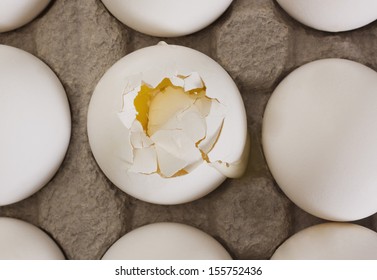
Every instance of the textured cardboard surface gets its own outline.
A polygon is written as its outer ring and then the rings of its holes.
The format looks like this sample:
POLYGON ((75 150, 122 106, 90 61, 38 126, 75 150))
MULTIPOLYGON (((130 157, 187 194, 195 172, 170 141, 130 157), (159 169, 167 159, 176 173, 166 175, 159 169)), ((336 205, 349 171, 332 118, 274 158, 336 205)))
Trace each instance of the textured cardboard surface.
MULTIPOLYGON (((55 177, 40 191, 31 197, 12 205, 0 207, 0 215, 22 219, 42 228, 55 239, 69 259, 99 259, 113 242, 132 229, 149 223, 165 221, 183 223, 194 226, 210 234, 225 246, 235 259, 268 259, 280 243, 299 230, 323 221, 304 212, 289 201, 273 180, 264 159, 261 144, 261 125, 264 108, 272 91, 281 80, 294 69, 307 62, 322 58, 334 57, 351 59, 377 70, 377 21, 356 31, 340 33, 325 33, 308 28, 292 19, 272 0, 235 0, 228 11, 212 25, 201 31, 188 36, 170 39, 147 36, 132 30, 116 20, 105 8, 100 0, 53 0, 50 6, 34 21, 17 30, 0 34, 0 43, 20 48, 34 54, 50 66, 60 79, 66 91, 70 102, 72 117, 72 138, 66 158, 55 177), (247 173, 243 178, 235 180, 228 179, 215 191, 203 198, 188 204, 172 206, 155 205, 143 202, 129 196, 110 183, 98 167, 90 151, 86 130, 87 110, 91 95, 98 81, 108 68, 119 59, 134 50, 155 44, 161 40, 197 49, 218 61, 233 77, 242 93, 248 116, 249 130, 252 137, 251 157, 247 173)), ((377 214, 356 222, 377 231, 377 214)))

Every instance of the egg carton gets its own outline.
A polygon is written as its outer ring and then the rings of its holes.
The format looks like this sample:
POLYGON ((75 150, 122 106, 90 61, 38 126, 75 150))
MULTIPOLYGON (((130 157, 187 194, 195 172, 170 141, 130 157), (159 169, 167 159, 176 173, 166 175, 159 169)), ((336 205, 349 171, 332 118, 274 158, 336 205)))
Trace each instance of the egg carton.
MULTIPOLYGON (((111 15, 100 0, 75 1, 56 0, 32 22, 14 31, 0 33, 0 43, 20 48, 40 58, 54 71, 64 86, 70 103, 72 119, 72 135, 67 154, 58 172, 48 184, 33 196, 14 204, 0 207, 0 216, 13 217, 29 222, 48 232, 60 246, 68 259, 100 259, 111 245, 127 232, 144 225, 159 222, 176 222, 193 226, 211 235, 225 247, 234 259, 269 259, 280 244, 295 233, 305 228, 326 221, 306 213, 290 201, 275 182, 266 163, 261 144, 261 132, 263 112, 274 88, 293 70, 306 63, 319 59, 332 57, 349 59, 377 69, 377 25, 373 23, 351 32, 331 33, 311 29, 291 18, 274 0, 262 1, 235 0, 227 11, 215 22, 206 28, 191 35, 172 38, 163 38, 167 43, 186 46, 200 51, 216 60, 232 77, 239 88, 245 104, 251 141, 250 161, 246 173, 242 178, 227 180, 214 191, 202 198, 185 204, 165 206, 143 202, 124 193, 108 180, 98 166, 90 149, 87 132, 87 116, 89 101, 98 82, 108 68, 125 55, 141 48, 157 44, 162 38, 145 35, 127 27, 111 15)), ((373 230, 377 230, 377 214, 355 222, 373 230)))

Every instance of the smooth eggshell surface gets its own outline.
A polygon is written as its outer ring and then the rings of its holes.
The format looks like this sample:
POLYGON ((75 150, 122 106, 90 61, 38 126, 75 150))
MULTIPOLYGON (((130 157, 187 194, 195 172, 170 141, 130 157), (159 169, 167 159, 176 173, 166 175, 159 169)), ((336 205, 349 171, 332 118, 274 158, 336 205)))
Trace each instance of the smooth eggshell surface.
POLYGON ((0 32, 4 32, 12 30, 20 27, 26 24, 32 20, 49 4, 50 0, 0 0, 0 32))
POLYGON ((363 26, 369 24, 377 19, 377 1, 373 0, 292 0, 277 0, 277 1, 285 11, 297 20, 306 25, 319 30, 332 32, 336 32, 352 30, 363 26))
POLYGON ((148 175, 139 173, 127 172, 124 155, 130 153, 130 149, 127 145, 128 131, 119 120, 118 115, 122 108, 122 97, 128 87, 133 88, 138 85, 134 80, 145 79, 152 80, 153 76, 157 83, 169 73, 185 74, 195 72, 199 73, 207 88, 207 96, 218 99, 227 109, 224 125, 220 136, 214 148, 210 153, 210 158, 221 159, 226 162, 237 162, 242 156, 247 140, 247 129, 246 114, 242 98, 235 84, 231 78, 221 66, 207 56, 197 51, 185 47, 162 44, 142 49, 132 53, 120 60, 107 71, 98 84, 94 92, 89 106, 88 117, 88 132, 90 145, 96 160, 102 170, 113 183, 127 193, 144 201, 161 204, 174 204, 183 203, 197 199, 207 194, 221 184, 227 178, 205 162, 186 175, 170 178, 163 178, 157 174, 148 175))
POLYGON ((367 228, 355 224, 339 223, 327 223, 325 224, 317 225, 303 230, 294 235, 284 242, 275 252, 271 259, 276 260, 368 260, 377 260, 377 233, 367 228))
POLYGON ((325 59, 309 63, 295 70, 283 80, 273 93, 268 103, 264 114, 262 140, 265 156, 272 174, 280 187, 291 200, 307 212, 325 219, 337 221, 348 221, 360 219, 371 215, 377 211, 377 171, 377 73, 368 67, 352 61, 340 59, 325 59))
POLYGON ((102 258, 104 260, 195 260, 230 260, 231 258, 227 251, 213 238, 207 234, 195 228, 186 225, 174 223, 157 223, 141 227, 125 235, 112 245, 102 258))
POLYGON ((16 219, 0 217, 0 259, 3 260, 64 260, 65 258, 59 247, 56 244, 47 234, 38 228, 28 223, 16 219))
POLYGON ((138 31, 149 35, 163 37, 172 37, 186 35, 197 31, 204 28, 216 20, 229 6, 233 0, 208 0, 204 1, 200 0, 135 0, 101 0, 111 13, 122 22, 132 28, 138 31))
POLYGON ((69 105, 65 92, 59 80, 49 67, 37 58, 26 52, 9 46, 0 45, 0 146, 0 206, 17 202, 31 195, 40 189, 51 179, 58 169, 64 157, 69 144, 71 124, 69 105))

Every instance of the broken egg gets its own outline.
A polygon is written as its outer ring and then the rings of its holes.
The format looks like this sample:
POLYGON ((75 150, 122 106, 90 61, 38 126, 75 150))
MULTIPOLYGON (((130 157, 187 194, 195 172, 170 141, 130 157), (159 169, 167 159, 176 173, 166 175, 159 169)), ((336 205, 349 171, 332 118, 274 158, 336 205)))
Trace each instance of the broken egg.
POLYGON ((16 0, 18 1, 10 0, 0 0, 0 32, 4 32, 16 29, 26 24, 31 21, 46 8, 50 1, 51 0, 16 0))
POLYGON ((94 155, 100 167, 111 181, 120 188, 135 197, 149 202, 163 204, 174 204, 187 202, 204 196, 222 183, 226 177, 240 177, 246 169, 249 149, 245 108, 238 89, 231 78, 222 67, 206 55, 188 48, 161 43, 156 46, 145 48, 128 55, 111 67, 99 82, 94 92, 90 103, 88 115, 88 131, 90 144, 94 155))
POLYGON ((231 4, 233 0, 208 0, 204 1, 200 0, 183 1, 171 0, 101 0, 106 7, 115 17, 126 25, 138 31, 149 35, 163 37, 170 37, 181 36, 193 33, 202 29, 214 22, 231 4))

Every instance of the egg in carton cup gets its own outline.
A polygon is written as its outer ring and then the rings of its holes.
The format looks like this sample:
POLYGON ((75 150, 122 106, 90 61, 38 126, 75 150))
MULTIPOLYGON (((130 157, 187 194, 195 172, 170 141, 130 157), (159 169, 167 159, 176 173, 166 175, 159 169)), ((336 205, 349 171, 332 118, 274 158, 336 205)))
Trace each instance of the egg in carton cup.
POLYGON ((196 32, 206 27, 212 23, 226 11, 234 0, 205 0, 207 1, 198 0, 182 1, 172 0, 101 0, 110 13, 120 21, 129 27, 139 32, 153 36, 164 37, 174 37, 186 35, 196 32))
POLYGON ((215 189, 228 177, 239 177, 245 172, 249 151, 249 142, 245 109, 241 96, 234 82, 224 69, 208 56, 186 47, 169 45, 163 42, 157 45, 139 50, 126 56, 109 69, 97 85, 90 103, 88 115, 88 131, 91 148, 100 167, 109 179, 122 190, 135 197, 148 202, 162 204, 174 204, 183 203, 200 198, 215 189))

